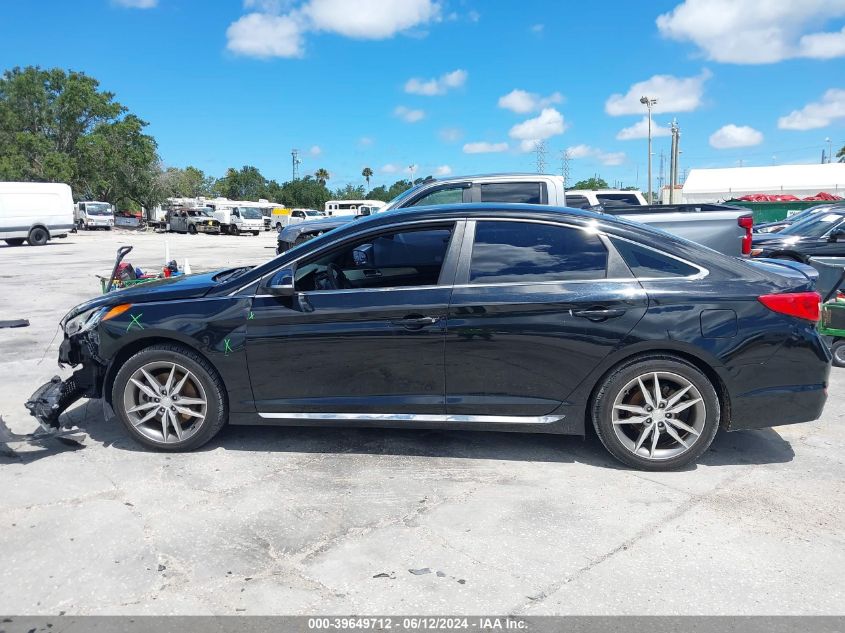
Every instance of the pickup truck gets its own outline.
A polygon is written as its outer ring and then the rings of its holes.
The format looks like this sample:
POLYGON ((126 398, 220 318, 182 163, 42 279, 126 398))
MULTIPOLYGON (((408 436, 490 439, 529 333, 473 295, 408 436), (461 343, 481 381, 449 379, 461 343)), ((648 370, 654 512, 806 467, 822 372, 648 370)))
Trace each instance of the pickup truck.
POLYGON ((220 234, 220 222, 213 216, 210 208, 206 207, 199 207, 197 208, 186 208, 174 209, 168 212, 167 219, 169 231, 173 232, 195 234, 199 233, 220 234))
MULTIPOLYGON (((500 174, 495 175, 456 177, 445 179, 428 179, 397 196, 378 212, 383 213, 395 209, 416 206, 484 202, 520 203, 588 208, 650 225, 733 256, 749 255, 751 246, 752 215, 747 209, 722 205, 700 204, 652 205, 634 203, 645 202, 640 192, 622 191, 565 191, 563 178, 559 176, 536 174, 500 174)), ((281 253, 298 244, 355 219, 355 216, 325 218, 291 225, 279 231, 277 253, 281 253)))

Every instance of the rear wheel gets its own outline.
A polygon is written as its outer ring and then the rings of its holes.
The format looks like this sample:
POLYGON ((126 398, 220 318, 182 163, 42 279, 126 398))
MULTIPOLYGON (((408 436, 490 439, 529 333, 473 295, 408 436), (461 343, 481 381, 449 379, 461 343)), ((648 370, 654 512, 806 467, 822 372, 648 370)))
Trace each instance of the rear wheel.
POLYGON ((27 240, 30 246, 41 246, 46 244, 48 240, 49 236, 48 232, 44 228, 40 227, 34 227, 29 233, 27 240))
POLYGON ((195 225, 192 224, 188 226, 188 233, 191 234, 197 234, 197 229, 195 225))
POLYGON ((238 229, 237 225, 231 225, 230 230, 231 234, 235 235, 239 235, 239 227, 238 229))
POLYGON ((212 439, 225 424, 227 417, 224 387, 214 368, 203 358, 189 349, 176 345, 160 344, 144 349, 133 356, 123 365, 115 378, 112 390, 113 408, 131 436, 145 446, 164 451, 182 451, 195 449, 212 439))
POLYGON ((839 367, 845 367, 845 339, 838 339, 832 344, 831 350, 833 357, 833 365, 839 367))
POLYGON ((710 380, 694 366, 678 358, 667 356, 651 356, 632 360, 613 370, 601 383, 594 399, 592 417, 598 436, 610 453, 620 461, 638 469, 656 471, 677 469, 697 459, 711 444, 718 429, 720 417, 719 399, 710 380))
POLYGON ((25 238, 8 238, 10 239, 5 239, 5 242, 10 246, 18 246, 22 245, 25 240, 23 239, 25 238))

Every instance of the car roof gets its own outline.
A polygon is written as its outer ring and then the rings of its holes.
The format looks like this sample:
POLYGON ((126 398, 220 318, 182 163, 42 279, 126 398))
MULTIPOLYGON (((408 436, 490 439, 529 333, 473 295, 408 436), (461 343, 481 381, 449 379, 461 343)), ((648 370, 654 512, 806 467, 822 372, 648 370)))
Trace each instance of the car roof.
POLYGON ((518 203, 501 203, 483 202, 481 203, 462 203, 439 205, 414 206, 395 209, 372 216, 372 221, 387 218, 408 220, 418 216, 422 218, 440 217, 447 218, 488 216, 492 212, 500 215, 504 212, 511 212, 524 217, 525 215, 546 216, 559 220, 561 215, 567 215, 586 221, 593 220, 606 220, 613 217, 592 211, 565 207, 518 203))

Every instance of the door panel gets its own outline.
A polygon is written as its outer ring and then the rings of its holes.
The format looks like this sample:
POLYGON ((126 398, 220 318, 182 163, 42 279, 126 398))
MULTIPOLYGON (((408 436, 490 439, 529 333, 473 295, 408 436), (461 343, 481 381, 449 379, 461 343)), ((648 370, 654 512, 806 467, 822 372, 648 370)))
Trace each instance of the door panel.
POLYGON ((247 353, 256 406, 259 412, 384 413, 444 413, 443 367, 445 320, 450 292, 449 287, 361 291, 310 292, 287 298, 256 296, 247 330, 247 353), (404 323, 405 319, 422 319, 430 316, 433 323, 414 322, 404 323))
POLYGON ((547 415, 563 404, 568 396, 608 353, 618 345, 644 315, 647 307, 647 296, 635 280, 605 281, 590 283, 572 282, 491 286, 464 286, 455 288, 449 310, 446 344, 447 414, 486 415, 547 415), (607 311, 604 315, 597 313, 575 316, 580 311, 607 311))

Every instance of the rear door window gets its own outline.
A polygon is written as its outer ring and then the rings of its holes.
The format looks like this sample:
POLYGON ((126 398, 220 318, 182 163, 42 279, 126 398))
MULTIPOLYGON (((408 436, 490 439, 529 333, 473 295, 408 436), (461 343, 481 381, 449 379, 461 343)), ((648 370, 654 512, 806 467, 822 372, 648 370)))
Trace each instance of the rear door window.
POLYGON ((470 283, 525 282, 584 280, 606 278, 607 250, 599 237, 580 229, 556 225, 515 221, 478 221, 476 227, 469 276, 470 283))
POLYGON ((436 190, 421 197, 408 206, 421 206, 447 204, 457 204, 463 202, 463 197, 464 187, 450 187, 436 190))
POLYGON ((544 189, 543 183, 537 182, 513 182, 509 183, 489 183, 480 185, 480 202, 539 204, 542 204, 542 193, 544 189))

